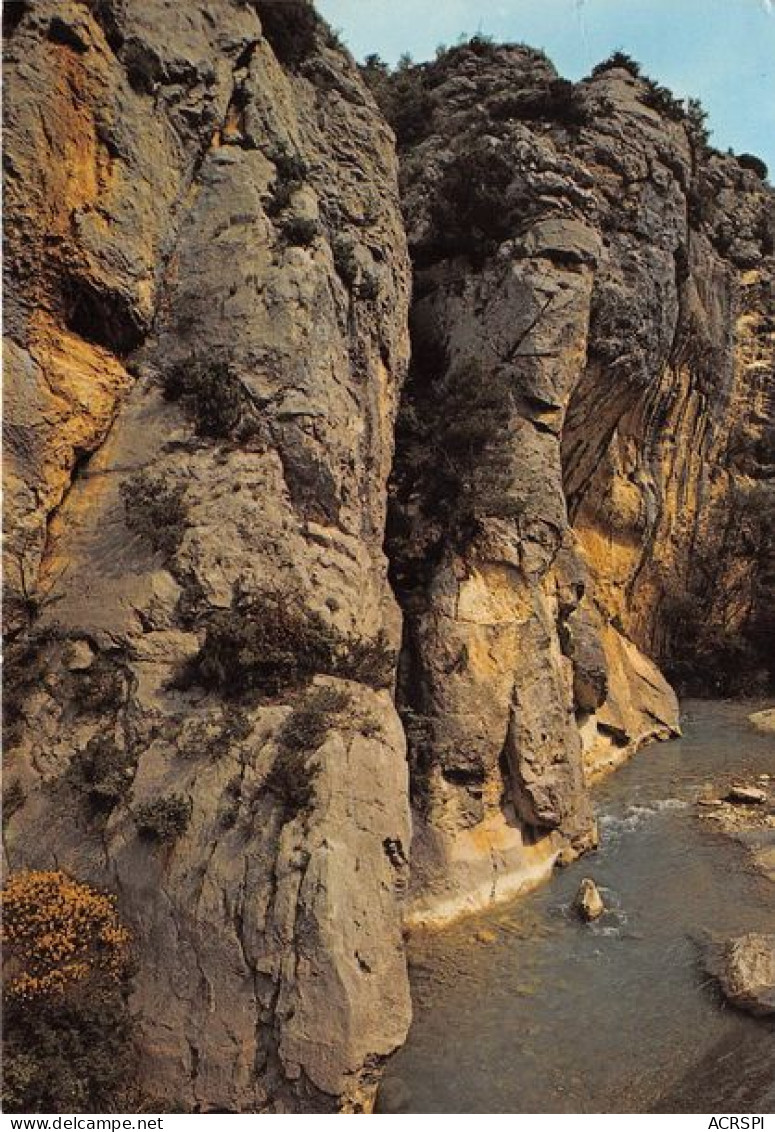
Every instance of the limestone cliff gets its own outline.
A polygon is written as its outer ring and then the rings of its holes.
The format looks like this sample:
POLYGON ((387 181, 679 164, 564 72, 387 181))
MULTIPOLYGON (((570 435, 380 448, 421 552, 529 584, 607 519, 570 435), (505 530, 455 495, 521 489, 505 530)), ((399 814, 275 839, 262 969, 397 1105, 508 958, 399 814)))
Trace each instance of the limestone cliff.
POLYGON ((400 619, 387 584, 382 542, 395 410, 407 356, 408 261, 399 210, 393 139, 350 60, 302 4, 52 2, 18 5, 7 46, 7 259, 11 278, 7 319, 8 609, 16 612, 7 691, 7 779, 24 802, 7 821, 4 850, 10 868, 58 866, 117 893, 141 955, 131 1006, 138 1018, 142 1083, 152 1108, 321 1111, 366 1103, 379 1060, 404 1039, 410 1015, 399 903, 405 885, 410 834, 404 736, 389 692, 400 619))
POLYGON ((676 733, 678 703, 657 662, 683 683, 764 677, 772 630, 773 194, 754 169, 707 150, 699 123, 627 67, 606 67, 581 85, 564 84, 541 53, 475 41, 394 79, 366 73, 398 133, 403 202, 394 137, 355 64, 303 0, 26 0, 6 5, 6 742, 5 868, 58 868, 117 896, 138 955, 131 991, 144 1104, 153 1109, 326 1112, 368 1110, 382 1060, 404 1040, 410 1017, 402 922, 442 919, 518 891, 595 842, 589 782, 648 740, 676 733))
POLYGON ((756 170, 709 151, 699 107, 685 108, 622 56, 577 86, 560 79, 541 52, 475 40, 429 64, 401 71, 389 82, 372 66, 370 77, 400 132, 404 210, 415 269, 412 364, 400 414, 388 546, 394 584, 406 616, 399 700, 407 723, 416 809, 413 916, 428 920, 499 897, 532 882, 557 856, 594 838, 585 784, 647 741, 677 732, 676 696, 652 661, 659 660, 685 684, 724 691, 764 681, 772 638, 773 292, 775 201, 756 170))

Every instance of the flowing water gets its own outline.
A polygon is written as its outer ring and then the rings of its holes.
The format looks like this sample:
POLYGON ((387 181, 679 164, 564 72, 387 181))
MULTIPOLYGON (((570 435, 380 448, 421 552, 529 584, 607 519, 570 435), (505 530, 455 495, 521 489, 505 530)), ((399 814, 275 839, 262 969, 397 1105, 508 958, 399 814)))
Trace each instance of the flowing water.
POLYGON ((708 784, 775 773, 775 737, 755 732, 745 717, 760 704, 692 701, 684 704, 683 739, 648 747, 595 790, 602 845, 598 851, 556 874, 549 886, 513 904, 414 941, 412 969, 415 1018, 408 1042, 388 1067, 378 1110, 416 1113, 775 1112, 775 1026, 726 1007, 700 967, 697 940, 705 932, 734 935, 750 929, 775 931, 775 886, 753 869, 745 847, 698 819, 695 800, 708 784), (609 911, 593 925, 582 925, 570 910, 573 897, 585 874, 598 881, 609 911))

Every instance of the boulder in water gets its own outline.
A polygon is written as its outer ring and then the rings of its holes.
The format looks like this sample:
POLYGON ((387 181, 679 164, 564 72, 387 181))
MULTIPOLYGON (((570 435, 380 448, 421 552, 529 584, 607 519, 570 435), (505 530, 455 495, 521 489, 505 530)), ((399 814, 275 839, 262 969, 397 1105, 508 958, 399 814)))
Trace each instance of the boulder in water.
POLYGON ((575 910, 582 919, 588 922, 598 919, 605 911, 605 905, 596 883, 591 878, 584 878, 581 882, 573 905, 575 910))
POLYGON ((723 994, 732 1004, 755 1015, 762 1016, 775 1014, 775 935, 751 932, 741 936, 731 938, 720 944, 716 943, 709 948, 705 969, 716 979, 723 994))
POLYGON ((393 1114, 406 1113, 411 1103, 411 1093, 409 1087, 400 1077, 384 1077, 378 1089, 377 1098, 374 1110, 376 1114, 393 1114))
POLYGON ((749 721, 755 728, 761 731, 769 733, 775 732, 775 708, 773 708, 753 713, 747 717, 749 721))

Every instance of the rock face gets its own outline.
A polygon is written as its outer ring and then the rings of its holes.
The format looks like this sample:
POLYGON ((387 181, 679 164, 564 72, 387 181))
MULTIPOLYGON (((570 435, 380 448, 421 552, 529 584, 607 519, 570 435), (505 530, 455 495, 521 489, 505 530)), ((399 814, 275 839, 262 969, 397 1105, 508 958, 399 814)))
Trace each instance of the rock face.
POLYGON ((763 1016, 775 1014, 775 936, 758 933, 748 933, 712 947, 707 964, 708 972, 715 977, 724 996, 734 1005, 755 1015, 763 1016))
POLYGON ((371 1107, 382 1060, 403 1041, 411 1018, 402 922, 441 920, 519 892, 596 842, 588 784, 645 742, 678 732, 677 698, 654 661, 666 661, 682 681, 761 671, 772 621, 773 195, 752 169, 706 151, 696 130, 625 69, 605 70, 577 88, 562 82, 540 52, 473 43, 401 78, 396 120, 403 166, 403 219, 394 137, 352 60, 302 0, 24 0, 6 5, 6 622, 8 633, 5 867, 58 869, 117 894, 140 958, 132 992, 147 1105, 196 1111, 359 1111, 371 1107), (414 303, 409 317, 410 248, 414 262, 414 303))
POLYGON ((585 785, 649 740, 678 733, 675 694, 650 658, 666 660, 682 683, 713 687, 725 672, 750 683, 766 666, 773 547, 767 525, 772 506, 773 195, 755 173, 705 149, 701 125, 657 88, 620 67, 603 68, 583 85, 563 83, 541 52, 474 41, 395 79, 388 105, 402 134, 403 206, 415 269, 412 364, 400 412, 388 544, 394 585, 406 615, 400 690, 409 741, 417 822, 414 863, 416 916, 426 919, 516 890, 593 838, 585 785))
POLYGON ((9 270, 7 417, 9 569, 16 634, 7 689, 7 772, 19 805, 6 826, 6 863, 12 869, 57 866, 118 893, 141 956, 134 997, 149 1102, 195 1110, 325 1111, 368 1105, 380 1059, 403 1041, 411 1015, 399 913, 410 839, 405 741, 389 688, 400 629, 398 611, 387 585, 382 539, 397 397, 407 358, 408 262, 399 211, 393 140, 354 66, 302 5, 45 2, 14 6, 19 18, 8 41, 7 259, 9 270))

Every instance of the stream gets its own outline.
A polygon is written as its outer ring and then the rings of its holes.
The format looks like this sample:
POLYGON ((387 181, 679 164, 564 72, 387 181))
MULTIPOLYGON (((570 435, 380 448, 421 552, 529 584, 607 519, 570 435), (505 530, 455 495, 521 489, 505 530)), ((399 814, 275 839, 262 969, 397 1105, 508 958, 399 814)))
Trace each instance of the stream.
POLYGON ((388 1065, 377 1111, 419 1113, 775 1112, 775 1025, 727 1007, 699 965, 696 937, 707 931, 731 935, 750 930, 775 931, 775 888, 752 869, 744 846, 713 831, 713 823, 698 820, 695 799, 708 783, 775 774, 775 737, 754 731, 746 715, 767 705, 757 703, 688 701, 683 704, 682 739, 647 747, 594 790, 601 838, 600 849, 556 874, 549 885, 518 901, 413 940, 411 950, 414 1020, 407 1044, 388 1065), (582 925, 570 908, 582 876, 596 879, 609 911, 593 925, 582 925))

